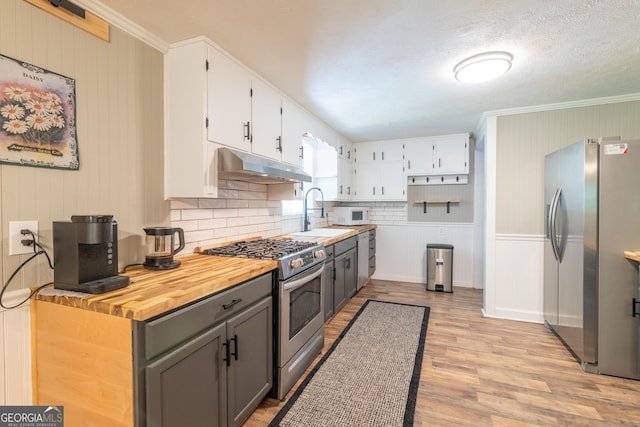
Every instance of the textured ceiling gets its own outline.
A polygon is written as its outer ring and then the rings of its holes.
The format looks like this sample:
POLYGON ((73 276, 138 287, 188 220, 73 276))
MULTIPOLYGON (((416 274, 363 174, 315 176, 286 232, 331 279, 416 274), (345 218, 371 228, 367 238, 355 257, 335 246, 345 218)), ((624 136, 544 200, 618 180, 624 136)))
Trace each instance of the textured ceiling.
POLYGON ((204 34, 353 142, 473 131, 485 111, 620 95, 640 92, 640 1, 636 0, 439 0, 100 0, 102 4, 129 19, 168 44, 204 34), (464 84, 453 79, 452 66, 466 57, 489 50, 505 50, 515 55, 512 69, 499 79, 484 83, 464 84))

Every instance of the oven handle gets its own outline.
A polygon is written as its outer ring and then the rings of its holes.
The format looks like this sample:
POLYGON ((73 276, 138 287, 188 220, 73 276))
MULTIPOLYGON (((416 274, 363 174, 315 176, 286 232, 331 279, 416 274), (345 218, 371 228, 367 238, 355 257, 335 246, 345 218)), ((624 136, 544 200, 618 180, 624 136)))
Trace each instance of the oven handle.
POLYGON ((321 276, 324 268, 324 262, 318 266, 316 271, 312 273, 305 273, 303 277, 290 282, 285 282, 283 286, 283 291, 291 291, 301 287, 308 283, 309 281, 321 276))

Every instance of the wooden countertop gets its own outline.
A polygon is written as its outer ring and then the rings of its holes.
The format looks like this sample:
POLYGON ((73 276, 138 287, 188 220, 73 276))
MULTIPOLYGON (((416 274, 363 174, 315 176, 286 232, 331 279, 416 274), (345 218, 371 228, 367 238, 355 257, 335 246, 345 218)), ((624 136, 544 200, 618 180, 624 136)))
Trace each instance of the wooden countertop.
MULTIPOLYGON (((189 254, 178 258, 183 263, 176 269, 160 271, 149 270, 140 266, 132 268, 123 274, 131 278, 132 282, 128 287, 107 293, 94 295, 65 292, 61 291, 62 295, 44 295, 40 293, 35 296, 35 300, 50 302, 130 319, 139 321, 143 321, 197 300, 223 291, 248 280, 278 268, 278 261, 189 254)), ((369 230, 375 229, 377 225, 364 225, 360 226, 331 226, 326 228, 348 229, 352 230, 335 237, 312 238, 321 244, 330 245, 369 230)), ((308 236, 305 240, 311 241, 308 236)))
POLYGON ((131 268, 124 275, 129 276, 132 282, 128 287, 103 294, 84 296, 55 296, 38 294, 35 299, 136 320, 145 320, 210 295, 216 294, 248 280, 278 268, 278 261, 198 255, 192 254, 177 258, 183 263, 176 269, 160 271, 149 270, 142 267, 131 268))
POLYGON ((640 262, 640 251, 624 251, 624 254, 625 258, 640 262))

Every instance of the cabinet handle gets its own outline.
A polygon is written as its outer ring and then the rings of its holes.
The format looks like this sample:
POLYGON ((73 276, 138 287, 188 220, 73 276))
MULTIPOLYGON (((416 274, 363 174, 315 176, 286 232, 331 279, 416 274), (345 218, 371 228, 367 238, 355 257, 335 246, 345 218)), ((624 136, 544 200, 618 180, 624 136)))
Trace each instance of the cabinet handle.
POLYGON ((300 151, 299 158, 304 159, 304 146, 301 146, 299 150, 300 151))
POLYGON ((351 159, 351 154, 350 156, 351 150, 348 150, 347 153, 347 159, 351 160, 349 159, 351 159))
POLYGON ((276 139, 277 143, 276 144, 276 150, 282 153, 282 145, 281 136, 278 136, 276 139))
POLYGON ((411 169, 411 162, 412 161, 408 160, 408 169, 411 169))
POLYGON ((346 269, 350 269, 351 267, 351 259, 349 258, 345 258, 345 267, 346 269))
POLYGON ((334 268, 332 269, 333 277, 333 281, 337 280, 336 279, 336 269, 334 268))
POLYGON ((382 185, 381 190, 382 195, 384 195, 384 185, 383 187, 382 185))
POLYGON ((342 196, 343 192, 343 185, 341 184, 339 188, 339 194, 341 194, 342 196))
POLYGON ((350 186, 348 186, 347 189, 347 194, 350 195, 350 186))
POLYGON ((242 301, 242 300, 240 297, 239 299, 235 299, 231 301, 231 302, 227 304, 223 304, 222 306, 224 310, 231 308, 242 301))
POLYGON ((234 360, 238 360, 238 339, 237 335, 234 334, 234 337, 230 339, 234 344, 234 352, 233 352, 230 354, 234 356, 234 360))
POLYGON ((243 124, 244 130, 243 136, 245 140, 251 140, 250 127, 250 122, 248 121, 243 124))
POLYGON ((339 155, 342 156, 343 154, 343 146, 340 146, 339 149, 339 155))
POLYGON ((375 189, 375 185, 373 188, 373 195, 375 195, 376 194, 375 189))
POLYGON ((226 362, 226 366, 230 366, 230 355, 229 342, 227 339, 223 344, 225 357, 224 357, 223 361, 226 362))
POLYGON ((636 317, 636 315, 640 314, 637 310, 636 308, 640 301, 636 300, 636 298, 633 298, 632 313, 632 317, 636 317))
POLYGON ((440 169, 441 165, 441 158, 439 158, 438 161, 438 166, 440 169))
POLYGON ((375 153, 376 152, 373 152, 373 158, 374 162, 376 159, 375 156, 376 158, 375 153))
POLYGON ((384 160, 384 152, 382 152, 381 155, 381 160, 385 161, 384 160))

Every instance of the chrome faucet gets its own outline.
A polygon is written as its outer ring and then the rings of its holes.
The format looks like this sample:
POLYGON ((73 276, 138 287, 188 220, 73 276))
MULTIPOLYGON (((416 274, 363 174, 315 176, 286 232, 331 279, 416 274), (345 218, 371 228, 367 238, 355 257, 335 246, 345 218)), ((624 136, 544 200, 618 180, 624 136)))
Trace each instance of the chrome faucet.
POLYGON ((308 210, 319 210, 316 208, 308 208, 307 201, 307 196, 311 190, 318 190, 321 195, 321 209, 320 207, 321 213, 320 218, 324 218, 324 196, 322 190, 318 187, 312 187, 305 193, 303 206, 304 212, 304 220, 303 218, 304 226, 304 231, 309 231, 309 226, 311 222, 308 215, 308 210))

